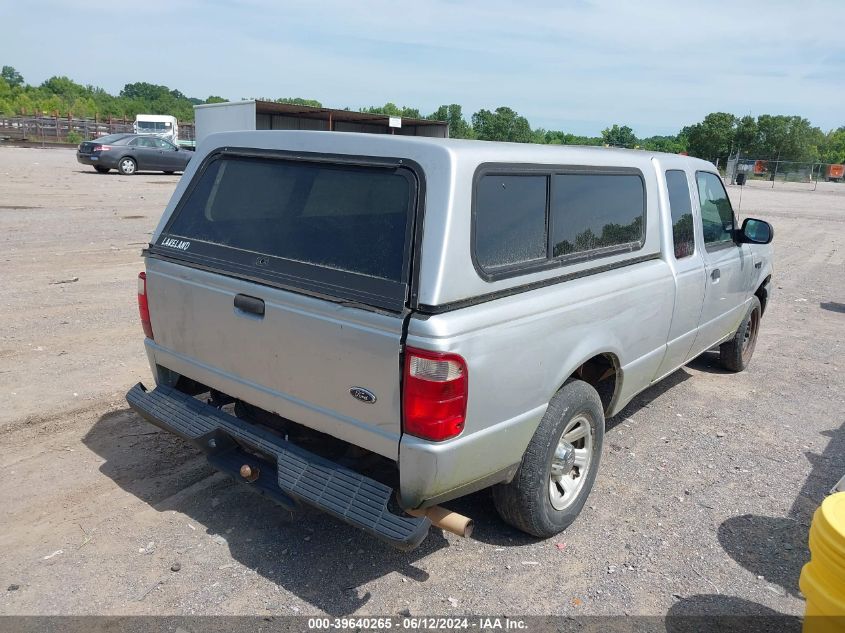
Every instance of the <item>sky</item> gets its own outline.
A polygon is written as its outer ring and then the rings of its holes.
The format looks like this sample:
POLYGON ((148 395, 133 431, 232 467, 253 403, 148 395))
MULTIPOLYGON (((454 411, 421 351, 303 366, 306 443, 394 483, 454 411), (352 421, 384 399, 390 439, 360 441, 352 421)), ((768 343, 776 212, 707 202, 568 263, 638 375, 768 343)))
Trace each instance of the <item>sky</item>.
POLYGON ((639 137, 672 133, 716 110, 739 114, 799 114, 826 131, 845 124, 845 1, 698 2, 651 0, 628 2, 526 0, 522 2, 437 0, 419 2, 314 0, 145 0, 136 4, 49 0, 40 1, 37 21, 29 3, 0 0, 0 65, 13 65, 31 85, 63 74, 80 83, 97 85, 115 94, 127 83, 141 81, 165 85, 197 98, 299 97, 317 99, 327 106, 356 108, 393 102, 431 113, 441 104, 461 103, 467 120, 477 109, 510 106, 528 119, 532 126, 594 136, 613 123, 630 125, 639 137))

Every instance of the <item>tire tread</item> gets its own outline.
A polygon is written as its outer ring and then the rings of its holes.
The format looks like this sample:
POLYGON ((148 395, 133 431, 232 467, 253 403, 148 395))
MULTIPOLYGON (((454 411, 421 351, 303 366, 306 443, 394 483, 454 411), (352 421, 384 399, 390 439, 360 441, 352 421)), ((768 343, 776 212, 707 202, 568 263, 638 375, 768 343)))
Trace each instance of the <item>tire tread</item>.
POLYGON ((555 394, 525 452, 521 464, 511 483, 498 485, 493 488, 493 497, 495 508, 504 521, 522 531, 539 538, 547 538, 563 530, 577 517, 591 489, 600 460, 604 429, 604 418, 600 397, 594 388, 584 381, 571 379, 555 394), (548 518, 546 508, 548 493, 546 488, 548 475, 546 462, 552 446, 558 441, 562 425, 572 417, 574 408, 583 409, 582 403, 588 406, 594 416, 598 415, 593 443, 595 452, 589 476, 591 480, 586 483, 574 505, 561 512, 564 520, 554 525, 548 518))

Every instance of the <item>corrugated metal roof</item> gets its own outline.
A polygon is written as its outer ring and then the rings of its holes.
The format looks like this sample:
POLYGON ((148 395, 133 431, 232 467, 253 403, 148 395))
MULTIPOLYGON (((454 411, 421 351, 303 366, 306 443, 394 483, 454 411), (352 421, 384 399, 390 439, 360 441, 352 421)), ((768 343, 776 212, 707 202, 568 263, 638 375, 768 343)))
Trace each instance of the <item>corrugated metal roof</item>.
MULTIPOLYGON (((323 120, 328 120, 330 116, 333 122, 350 122, 388 125, 390 115, 365 113, 347 110, 289 104, 256 100, 256 114, 277 114, 323 120)), ((424 119, 401 117, 403 126, 407 125, 424 126, 436 126, 447 127, 447 122, 424 119)))

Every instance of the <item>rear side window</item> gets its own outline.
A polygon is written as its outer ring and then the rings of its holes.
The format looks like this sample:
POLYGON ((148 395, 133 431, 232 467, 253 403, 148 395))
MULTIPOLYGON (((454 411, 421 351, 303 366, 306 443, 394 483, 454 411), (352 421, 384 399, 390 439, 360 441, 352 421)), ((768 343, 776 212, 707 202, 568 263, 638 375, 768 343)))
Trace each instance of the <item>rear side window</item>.
POLYGON ((391 296, 390 308, 402 308, 409 277, 411 234, 416 193, 416 176, 405 167, 376 167, 257 157, 224 155, 211 161, 195 180, 158 242, 161 254, 208 259, 216 266, 244 271, 251 276, 315 290, 323 294, 362 299, 378 294, 372 305, 382 305, 384 296, 391 296))
POLYGON ((708 251, 733 242, 734 218, 731 204, 720 177, 710 172, 697 172, 696 177, 700 200, 701 216, 705 247, 708 251))
POLYGON ((667 170, 665 173, 671 214, 675 259, 681 259, 692 255, 695 248, 692 210, 690 192, 686 174, 683 170, 667 170))
POLYGON ((614 174, 563 174, 553 176, 551 216, 553 257, 559 257, 591 252, 626 245, 640 245, 644 237, 644 225, 645 201, 643 183, 639 176, 614 174))
POLYGON ((138 137, 130 141, 129 145, 134 147, 155 148, 156 146, 153 139, 148 137, 138 137))
POLYGON ((565 173, 554 173, 555 167, 549 167, 549 173, 500 174, 487 173, 476 179, 474 207, 474 255, 477 268, 483 277, 489 280, 511 276, 527 271, 559 266, 576 261, 637 250, 644 244, 646 203, 643 179, 637 170, 627 169, 612 173, 591 173, 587 170, 565 173))
POLYGON ((546 233, 547 176, 527 176, 489 175, 479 179, 476 192, 476 258, 485 271, 545 258, 547 250, 546 233))

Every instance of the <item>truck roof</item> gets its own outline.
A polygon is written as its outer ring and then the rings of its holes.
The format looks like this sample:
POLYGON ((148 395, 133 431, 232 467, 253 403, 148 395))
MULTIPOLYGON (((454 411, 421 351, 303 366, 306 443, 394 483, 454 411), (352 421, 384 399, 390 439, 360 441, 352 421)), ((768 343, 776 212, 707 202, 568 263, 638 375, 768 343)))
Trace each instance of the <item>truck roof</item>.
POLYGON ((502 162, 506 163, 579 164, 600 165, 606 163, 633 166, 640 166, 654 158, 686 159, 695 168, 714 171, 714 164, 697 158, 648 150, 569 145, 549 145, 397 135, 326 131, 300 131, 260 130, 213 133, 202 141, 198 153, 207 153, 219 147, 253 147, 269 149, 322 151, 413 158, 419 154, 447 152, 455 162, 467 163, 502 162))
POLYGON ((142 120, 154 122, 164 122, 175 121, 176 117, 169 115, 146 114, 142 114, 138 113, 140 114, 136 114, 136 120, 142 120))

